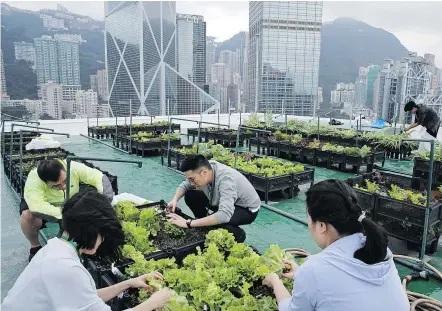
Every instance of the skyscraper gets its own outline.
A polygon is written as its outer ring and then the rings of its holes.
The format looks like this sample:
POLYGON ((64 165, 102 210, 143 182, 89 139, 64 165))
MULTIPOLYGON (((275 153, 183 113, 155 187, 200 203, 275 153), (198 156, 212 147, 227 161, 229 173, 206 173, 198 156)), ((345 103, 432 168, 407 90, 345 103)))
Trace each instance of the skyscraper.
POLYGON ((132 102, 132 112, 140 114, 161 115, 184 113, 188 114, 206 112, 216 109, 218 102, 200 88, 186 76, 181 75, 177 70, 176 43, 177 38, 176 21, 176 2, 168 1, 157 2, 153 1, 133 1, 129 2, 117 1, 105 2, 106 56, 106 65, 108 72, 109 94, 109 103, 112 115, 129 115, 129 106, 132 102), (187 92, 186 101, 181 101, 179 97, 180 92, 187 92))
POLYGON ((233 52, 229 50, 225 50, 220 52, 219 60, 218 63, 222 63, 227 65, 230 69, 230 79, 232 82, 234 74, 236 73, 240 73, 239 59, 239 50, 237 50, 238 52, 233 52))
POLYGON ((361 108, 365 107, 367 100, 367 82, 368 68, 362 67, 360 67, 359 72, 358 78, 356 79, 355 86, 355 107, 361 108))
POLYGON ((60 40, 56 40, 49 36, 43 36, 40 38, 35 38, 34 40, 36 60, 37 84, 44 84, 50 81, 65 85, 80 85, 79 47, 78 42, 60 40))
MULTIPOLYGON (((372 65, 368 67, 367 82, 367 94, 366 107, 369 108, 373 109, 373 100, 375 89, 374 91, 375 86, 374 84, 376 80, 381 69, 381 67, 376 65, 372 65)), ((378 92, 378 90, 375 91, 378 92)))
POLYGON ((215 37, 207 37, 206 40, 206 83, 212 82, 211 81, 211 69, 212 65, 216 63, 216 46, 215 37))
POLYGON ((430 92, 431 80, 430 82, 431 74, 427 69, 428 62, 422 57, 416 55, 416 53, 410 52, 407 58, 400 61, 389 60, 384 66, 380 73, 379 80, 380 85, 379 90, 378 105, 377 114, 385 120, 389 122, 399 121, 404 118, 405 114, 403 110, 405 103, 411 100, 416 100, 421 95, 426 95, 430 92))
POLYGON ((108 96, 108 81, 107 70, 105 69, 101 70, 97 70, 97 79, 98 91, 98 95, 100 99, 107 100, 108 96))
POLYGON ((0 52, 0 76, 1 92, 0 97, 6 96, 7 92, 6 86, 6 82, 4 66, 3 53, 1 49, 0 52))
POLYGON ((62 86, 59 84, 53 83, 52 81, 48 81, 48 83, 42 84, 40 89, 41 91, 43 101, 47 104, 44 110, 47 114, 55 119, 62 119, 62 103, 63 99, 62 86))
POLYGON ((202 88, 206 81, 206 23, 203 16, 182 14, 177 14, 177 19, 176 24, 177 30, 177 64, 178 72, 183 76, 187 78, 198 86, 202 88))
POLYGON ((93 91, 98 92, 98 76, 96 75, 90 75, 90 87, 93 91))
POLYGON ((261 112, 268 111, 279 113, 283 110, 288 114, 312 116, 317 106, 320 49, 323 3, 319 2, 291 1, 263 2, 253 1, 249 3, 249 35, 248 56, 248 98, 253 110, 261 112))
POLYGON ((216 63, 212 65, 212 81, 210 82, 216 82, 220 84, 222 88, 227 88, 227 87, 231 82, 231 71, 230 67, 226 64, 222 63, 216 63))

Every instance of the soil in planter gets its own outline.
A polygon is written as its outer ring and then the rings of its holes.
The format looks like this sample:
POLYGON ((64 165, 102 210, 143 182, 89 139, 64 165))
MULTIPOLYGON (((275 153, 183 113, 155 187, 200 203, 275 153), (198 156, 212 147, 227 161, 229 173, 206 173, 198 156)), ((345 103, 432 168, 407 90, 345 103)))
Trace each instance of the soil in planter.
POLYGON ((201 241, 205 241, 205 236, 210 230, 206 228, 197 228, 185 229, 185 234, 179 238, 175 238, 168 235, 164 233, 164 226, 165 222, 164 221, 160 223, 161 229, 156 236, 152 241, 155 246, 162 250, 170 248, 175 248, 184 244, 190 244, 201 241))
POLYGON ((272 289, 271 290, 268 286, 262 285, 262 281, 256 281, 258 282, 254 282, 254 284, 249 290, 250 295, 255 297, 256 298, 260 298, 264 296, 270 296, 274 298, 275 296, 272 289))

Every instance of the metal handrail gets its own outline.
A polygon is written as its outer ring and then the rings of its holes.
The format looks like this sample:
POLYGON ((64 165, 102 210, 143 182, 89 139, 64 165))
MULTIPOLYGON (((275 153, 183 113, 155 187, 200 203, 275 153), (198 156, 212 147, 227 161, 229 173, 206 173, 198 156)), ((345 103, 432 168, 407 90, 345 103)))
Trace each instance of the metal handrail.
POLYGON ((239 140, 240 132, 242 129, 249 130, 255 132, 262 132, 270 134, 272 133, 271 131, 267 130, 258 129, 239 125, 241 126, 238 126, 236 142, 235 151, 234 169, 236 169, 238 153, 239 140))
POLYGON ((171 143, 172 121, 174 120, 185 121, 194 122, 198 124, 199 125, 198 129, 197 142, 197 154, 198 152, 200 140, 201 124, 209 124, 213 125, 224 126, 230 128, 230 126, 228 125, 217 123, 208 122, 189 119, 179 118, 172 117, 174 118, 170 118, 169 125, 168 145, 167 153, 168 165, 170 162, 170 153, 171 143))
MULTIPOLYGON (((24 190, 22 186, 23 180, 23 132, 33 132, 30 130, 20 130, 20 144, 19 142, 20 148, 20 190, 21 188, 20 196, 22 199, 23 195, 23 190, 24 190)), ((39 133, 44 134, 49 134, 62 135, 67 136, 68 139, 70 137, 70 134, 66 133, 50 132, 43 132, 39 131, 39 133)), ((11 170, 10 173, 12 177, 12 166, 10 168, 11 170)), ((10 160, 12 164, 12 156, 10 160)))
POLYGON ((141 168, 143 163, 141 161, 123 160, 114 159, 98 158, 88 157, 72 156, 68 156, 66 159, 67 166, 66 187, 66 200, 69 200, 70 196, 70 164, 72 160, 82 160, 99 161, 110 162, 127 163, 131 163, 138 164, 138 167, 141 168))
POLYGON ((37 132, 41 132, 38 130, 48 130, 52 132, 54 132, 54 129, 38 127, 34 126, 17 124, 18 123, 12 123, 11 125, 11 129, 10 148, 10 180, 12 177, 12 161, 13 145, 14 127, 15 126, 19 126, 27 128, 33 128, 37 129, 37 132))
MULTIPOLYGON (((431 191, 433 179, 433 175, 434 153, 434 140, 403 138, 405 139, 400 139, 400 146, 402 143, 402 141, 429 142, 430 146, 429 173, 428 178, 426 207, 425 211, 424 230, 422 241, 421 250, 419 256, 420 261, 423 268, 424 264, 423 260, 426 248, 426 244, 428 232, 429 221, 430 211, 431 191)), ((401 159, 399 154, 399 160, 401 159)))

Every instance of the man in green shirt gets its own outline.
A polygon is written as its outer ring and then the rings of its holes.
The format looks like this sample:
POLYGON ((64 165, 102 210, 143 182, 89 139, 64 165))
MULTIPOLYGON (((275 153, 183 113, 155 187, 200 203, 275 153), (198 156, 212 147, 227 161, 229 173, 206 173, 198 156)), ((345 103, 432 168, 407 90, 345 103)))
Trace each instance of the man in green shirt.
MULTIPOLYGON (((46 222, 59 222, 61 219, 61 206, 66 198, 66 161, 58 159, 50 159, 40 161, 39 165, 28 174, 24 190, 24 200, 22 200, 20 208, 20 222, 22 230, 31 245, 29 260, 42 248, 38 239, 38 233, 40 229, 44 228, 46 222)), ((102 193, 112 201, 113 196, 113 192, 111 184, 109 180, 101 171, 88 167, 84 164, 72 161, 70 169, 70 197, 79 192, 80 188, 80 183, 95 187, 101 193, 102 193)))

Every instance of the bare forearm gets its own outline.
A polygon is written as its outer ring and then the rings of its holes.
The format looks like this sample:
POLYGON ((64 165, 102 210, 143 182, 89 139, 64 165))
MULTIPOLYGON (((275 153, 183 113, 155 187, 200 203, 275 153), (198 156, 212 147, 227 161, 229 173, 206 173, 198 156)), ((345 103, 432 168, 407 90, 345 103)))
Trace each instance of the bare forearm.
POLYGON ((281 280, 278 280, 274 282, 273 286, 273 290, 278 304, 283 300, 288 298, 289 300, 291 297, 291 295, 287 289, 286 289, 281 280))
POLYGON ((407 131, 416 127, 419 125, 417 122, 413 123, 407 130, 407 131))
POLYGON ((177 202, 185 195, 185 192, 180 188, 179 187, 176 191, 174 196, 173 199, 174 200, 177 202))
POLYGON ((211 226, 218 225, 218 222, 215 216, 211 215, 200 219, 193 220, 191 223, 191 227, 207 227, 211 226))
POLYGON ((98 294, 101 299, 105 302, 109 301, 110 300, 118 295, 127 289, 131 286, 125 281, 122 282, 115 285, 100 289, 98 289, 98 294))

